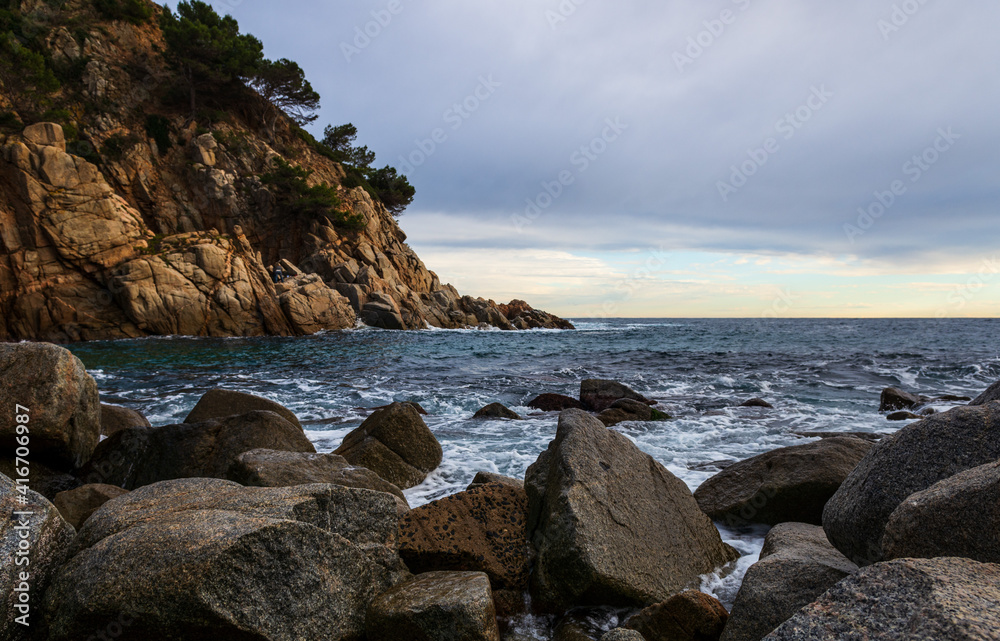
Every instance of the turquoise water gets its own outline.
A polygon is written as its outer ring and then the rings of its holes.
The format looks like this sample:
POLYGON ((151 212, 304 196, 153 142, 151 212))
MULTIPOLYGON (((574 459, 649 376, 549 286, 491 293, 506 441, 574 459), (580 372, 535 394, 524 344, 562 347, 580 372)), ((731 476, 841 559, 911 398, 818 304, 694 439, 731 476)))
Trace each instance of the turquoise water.
MULTIPOLYGON (((931 396, 947 394, 974 396, 1000 377, 1000 320, 585 320, 577 320, 578 331, 501 332, 472 330, 399 332, 364 329, 300 338, 211 339, 161 338, 70 345, 98 381, 103 401, 140 409, 154 425, 181 422, 203 393, 216 386, 246 391, 280 401, 298 415, 319 451, 332 451, 368 414, 361 410, 399 400, 419 401, 431 414, 425 419, 444 447, 444 463, 421 485, 406 492, 411 504, 418 505, 465 488, 479 469, 521 477, 555 433, 556 415, 535 413, 524 405, 538 394, 551 391, 576 396, 583 378, 616 379, 659 401, 676 420, 664 423, 624 424, 616 427, 694 488, 715 472, 697 464, 720 460, 738 460, 778 447, 806 442, 793 431, 891 431, 900 427, 877 412, 880 389, 893 385, 931 396), (490 402, 502 402, 529 419, 523 422, 470 420, 472 413, 490 402), (741 401, 758 395, 770 401, 776 409, 762 410, 734 407, 741 401)), ((725 538, 746 553, 739 572, 723 580, 707 576, 705 588, 729 602, 746 567, 756 559, 764 529, 722 530, 725 538)))

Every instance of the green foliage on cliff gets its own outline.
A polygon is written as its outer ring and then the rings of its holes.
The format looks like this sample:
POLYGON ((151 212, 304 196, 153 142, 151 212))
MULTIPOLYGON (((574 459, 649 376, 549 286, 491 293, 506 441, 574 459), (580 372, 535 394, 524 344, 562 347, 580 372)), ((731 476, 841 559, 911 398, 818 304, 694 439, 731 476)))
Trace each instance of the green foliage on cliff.
POLYGON ((363 216, 346 212, 341 209, 341 202, 336 189, 325 183, 320 185, 310 186, 307 181, 313 172, 293 165, 276 156, 273 170, 261 176, 261 182, 269 187, 275 198, 277 207, 288 214, 310 218, 329 217, 336 225, 352 230, 360 230, 364 225, 363 216))
POLYGON ((400 215, 403 211, 413 200, 415 193, 415 189, 408 181, 405 175, 400 175, 394 167, 387 166, 377 170, 369 169, 366 175, 368 180, 389 212, 396 216, 400 215))
POLYGON ((385 205, 386 209, 396 217, 413 201, 415 190, 404 175, 399 174, 395 168, 388 166, 381 169, 374 169, 375 153, 370 151, 366 146, 354 146, 357 135, 357 129, 351 122, 343 125, 326 127, 322 144, 329 152, 330 157, 343 165, 347 176, 343 185, 348 188, 360 186, 385 205))
POLYGON ((260 118, 273 136, 278 117, 283 113, 299 126, 313 122, 318 117, 313 113, 320 107, 320 96, 312 87, 299 65, 287 59, 281 59, 277 61, 262 60, 252 74, 246 77, 247 85, 257 93, 260 118))
POLYGON ((155 141, 160 155, 164 155, 171 148, 172 142, 170 136, 170 121, 165 117, 155 114, 148 114, 146 120, 146 134, 155 141))
POLYGON ((0 34, 0 81, 3 85, 5 94, 17 110, 21 114, 38 113, 51 103, 51 94, 59 89, 60 85, 45 56, 23 44, 20 38, 12 30, 0 34))
POLYGON ((148 22, 154 13, 152 7, 143 0, 94 0, 94 6, 104 19, 125 21, 132 24, 139 25, 148 22))

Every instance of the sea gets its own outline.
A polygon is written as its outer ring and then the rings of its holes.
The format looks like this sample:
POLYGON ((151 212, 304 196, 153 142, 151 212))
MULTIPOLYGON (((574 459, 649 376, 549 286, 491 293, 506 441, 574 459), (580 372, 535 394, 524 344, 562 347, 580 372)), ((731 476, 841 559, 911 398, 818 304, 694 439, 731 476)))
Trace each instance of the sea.
MULTIPOLYGON (((555 435, 558 414, 537 412, 526 406, 537 394, 552 392, 577 397, 582 379, 614 379, 655 400, 673 419, 665 422, 620 424, 614 427, 693 489, 720 470, 712 462, 741 460, 777 448, 810 442, 809 432, 894 432, 907 423, 890 422, 878 411, 880 390, 891 385, 929 396, 975 396, 1000 377, 1000 319, 575 319, 576 330, 495 331, 487 330, 388 331, 366 328, 294 338, 149 338, 68 345, 98 382, 102 401, 141 410, 155 426, 181 422, 205 391, 219 386, 271 398, 297 413, 317 451, 329 452, 376 407, 396 401, 418 401, 429 413, 425 420, 444 448, 443 465, 405 495, 414 508, 464 489, 480 469, 521 478, 555 435), (522 421, 472 419, 473 412, 492 402, 501 402, 526 418, 522 421), (739 408, 741 402, 757 396, 769 401, 775 409, 739 408)), ((758 558, 767 526, 734 528, 718 523, 723 538, 744 554, 733 569, 703 577, 702 588, 730 607, 747 568, 758 558)), ((941 412, 958 403, 932 403, 941 412)))

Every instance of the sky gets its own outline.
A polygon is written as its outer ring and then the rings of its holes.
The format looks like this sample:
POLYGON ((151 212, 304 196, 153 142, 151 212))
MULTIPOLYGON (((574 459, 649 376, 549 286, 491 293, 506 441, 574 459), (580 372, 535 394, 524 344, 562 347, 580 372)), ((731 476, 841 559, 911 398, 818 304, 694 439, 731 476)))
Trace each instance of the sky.
POLYGON ((325 125, 352 122, 380 165, 391 164, 406 173, 418 194, 399 222, 426 265, 464 293, 505 301, 516 297, 565 317, 994 317, 1000 309, 1000 65, 1000 4, 992 0, 845 0, 821 3, 798 0, 345 0, 216 0, 211 3, 263 41, 267 57, 295 59, 322 97, 320 117, 311 128, 318 136, 325 125))

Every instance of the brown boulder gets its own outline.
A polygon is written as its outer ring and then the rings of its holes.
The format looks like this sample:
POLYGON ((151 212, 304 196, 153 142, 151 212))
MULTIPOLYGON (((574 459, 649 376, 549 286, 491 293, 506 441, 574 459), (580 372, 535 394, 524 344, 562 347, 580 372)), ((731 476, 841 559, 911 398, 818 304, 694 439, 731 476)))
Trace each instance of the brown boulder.
POLYGON ((597 417, 607 428, 619 423, 629 421, 636 421, 643 422, 669 420, 670 416, 655 409, 644 403, 629 399, 618 399, 609 408, 599 413, 597 417))
POLYGON ((488 484, 493 483, 500 483, 513 486, 523 490, 524 486, 523 481, 515 478, 491 472, 479 471, 475 476, 473 480, 466 489, 468 490, 488 484))
POLYGON ((580 399, 585 408, 595 412, 600 412, 608 408, 616 401, 620 399, 628 399, 655 406, 656 402, 639 394, 630 388, 615 381, 596 379, 589 379, 581 382, 580 399))
POLYGON ((894 387, 884 388, 881 394, 879 412, 889 412, 899 410, 903 410, 918 406, 929 400, 925 397, 919 396, 894 387))
POLYGON ((89 484, 57 494, 53 503, 65 520, 76 529, 80 529, 83 523, 98 509, 109 500, 128 493, 128 490, 115 486, 103 484, 89 484))
POLYGON ((492 403, 482 408, 475 413, 473 419, 496 419, 523 420, 521 416, 500 403, 492 403))
POLYGON ((550 393, 546 393, 538 396, 527 404, 528 407, 548 412, 553 411, 560 412, 566 409, 585 409, 582 403, 578 400, 571 397, 559 394, 550 393))
POLYGON ((184 423, 198 423, 230 416, 245 414, 255 410, 275 412, 287 421, 300 428, 301 424, 295 414, 283 406, 271 400, 243 392, 215 388, 204 394, 185 419, 184 423))
POLYGON ((104 436, 110 436, 124 429, 133 428, 147 428, 152 426, 148 420, 139 412, 133 409, 101 403, 101 434, 104 436))
POLYGON ((991 385, 982 393, 968 403, 971 406, 975 406, 984 405, 991 402, 1000 400, 1000 380, 991 385))
POLYGON ((729 616, 724 606, 714 597, 695 590, 687 590, 676 595, 662 603, 650 606, 628 619, 626 627, 639 632, 646 641, 718 641, 729 616))

